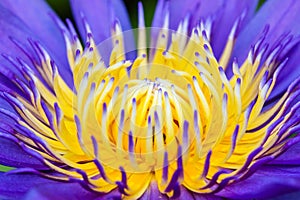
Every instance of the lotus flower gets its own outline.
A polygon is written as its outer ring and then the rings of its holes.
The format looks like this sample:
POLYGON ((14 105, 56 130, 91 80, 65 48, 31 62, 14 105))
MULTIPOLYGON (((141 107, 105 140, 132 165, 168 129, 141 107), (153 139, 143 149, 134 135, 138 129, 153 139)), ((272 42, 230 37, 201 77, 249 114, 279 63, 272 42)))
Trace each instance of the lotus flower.
POLYGON ((296 195, 300 188, 300 158, 299 154, 300 110, 300 85, 299 36, 300 4, 292 0, 269 0, 257 11, 257 0, 198 1, 194 0, 158 0, 152 27, 145 27, 143 5, 138 3, 138 28, 132 30, 122 1, 71 0, 71 5, 81 41, 70 19, 63 23, 45 2, 32 0, 23 1, 1 0, 0 7, 1 97, 0 150, 0 164, 13 168, 0 174, 0 199, 166 199, 171 198, 186 199, 264 199, 282 195, 296 195))

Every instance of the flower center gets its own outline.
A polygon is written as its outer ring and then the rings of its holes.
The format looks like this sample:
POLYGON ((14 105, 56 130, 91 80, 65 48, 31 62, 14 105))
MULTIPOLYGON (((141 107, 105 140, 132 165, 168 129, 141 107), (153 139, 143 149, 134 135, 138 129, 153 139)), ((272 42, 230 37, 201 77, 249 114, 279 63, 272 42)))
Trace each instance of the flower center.
MULTIPOLYGON (((177 151, 178 147, 184 144, 186 148, 193 138, 191 133, 187 133, 188 124, 193 122, 193 112, 197 109, 191 80, 187 80, 174 71, 174 67, 154 64, 147 64, 134 69, 130 69, 125 77, 115 80, 115 78, 110 78, 108 83, 109 87, 103 87, 100 83, 99 87, 99 95, 96 91, 94 98, 97 120, 101 129, 106 136, 108 141, 113 145, 118 153, 118 158, 114 165, 117 169, 123 163, 128 163, 124 169, 127 171, 138 172, 150 171, 161 168, 171 162, 176 160, 180 156, 177 151), (106 94, 110 94, 108 98, 103 96, 104 88, 109 88, 106 94), (164 158, 166 154, 168 158, 164 158)), ((122 70, 121 66, 118 70, 122 70)), ((103 80, 102 84, 105 84, 103 80)))

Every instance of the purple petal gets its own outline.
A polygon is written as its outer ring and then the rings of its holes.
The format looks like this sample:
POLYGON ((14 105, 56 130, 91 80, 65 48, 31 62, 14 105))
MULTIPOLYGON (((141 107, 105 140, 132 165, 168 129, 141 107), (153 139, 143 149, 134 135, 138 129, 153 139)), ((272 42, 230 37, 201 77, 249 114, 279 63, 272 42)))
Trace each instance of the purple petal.
POLYGON ((88 1, 80 0, 71 0, 71 5, 76 23, 77 21, 78 28, 84 40, 86 38, 86 34, 84 26, 82 19, 81 13, 83 14, 91 28, 96 43, 99 43, 108 38, 111 37, 111 29, 115 20, 115 17, 121 22, 123 30, 127 30, 131 28, 131 27, 127 12, 123 3, 119 0, 114 0, 110 1, 106 0, 99 1, 95 0, 88 1))
POLYGON ((155 11, 152 22, 152 27, 161 27, 163 26, 164 18, 161 16, 164 16, 165 12, 164 14, 165 0, 158 0, 157 4, 156 5, 155 11))
POLYGON ((219 58, 226 44, 228 37, 233 26, 236 20, 244 14, 246 15, 244 16, 241 24, 239 24, 238 31, 241 31, 244 27, 250 20, 253 16, 256 8, 258 0, 246 0, 242 1, 238 0, 228 0, 222 6, 219 10, 216 15, 216 19, 214 21, 214 25, 212 31, 212 36, 211 40, 213 49, 214 52, 216 57, 219 58))
POLYGON ((300 143, 297 143, 291 147, 285 152, 275 159, 268 164, 281 165, 300 165, 300 143))
MULTIPOLYGON (((238 0, 231 0, 227 1, 223 0, 188 0, 184 1, 180 0, 173 0, 169 1, 170 19, 170 28, 174 30, 178 27, 180 21, 188 15, 191 17, 190 21, 192 26, 196 25, 201 19, 205 19, 212 16, 213 20, 212 36, 211 40, 214 52, 218 58, 219 57, 226 43, 229 34, 236 20, 244 13, 245 15, 243 20, 239 27, 240 30, 247 24, 254 14, 255 9, 257 5, 258 0, 251 1, 251 0, 240 1, 238 0)), ((162 27, 164 20, 164 16, 168 5, 166 0, 160 0, 157 5, 156 10, 154 17, 152 27, 162 27)))
POLYGON ((11 106, 4 100, 0 98, 0 154, 0 164, 7 166, 14 167, 30 167, 38 169, 48 169, 41 161, 26 152, 18 145, 17 144, 17 139, 12 136, 10 131, 12 131, 11 127, 13 127, 15 122, 11 117, 13 117, 14 113, 15 113, 11 106), (9 118, 7 114, 3 113, 12 113, 12 114, 9 118))
POLYGON ((273 199, 267 199, 270 200, 295 200, 299 199, 300 195, 300 192, 292 192, 294 193, 290 193, 283 195, 281 195, 277 197, 271 198, 273 199))
MULTIPOLYGON (((0 109, 8 110, 8 111, 12 112, 16 113, 15 112, 9 103, 1 97, 0 98, 0 109)), ((0 119, 3 119, 4 116, 1 115, 5 115, 0 112, 1 114, 0 115, 0 119)))
POLYGON ((0 4, 5 8, 9 10, 19 18, 20 18, 25 25, 37 36, 40 38, 43 43, 61 59, 66 60, 65 48, 64 44, 64 40, 61 32, 50 15, 55 15, 52 9, 43 1, 28 0, 26 1, 19 0, 13 1, 7 0, 3 0, 0 4), (26 12, 23 11, 26 10, 26 12))
POLYGON ((168 198, 167 196, 161 193, 160 192, 158 188, 157 184, 154 180, 153 182, 151 182, 148 188, 145 192, 140 199, 141 200, 156 199, 167 200, 168 198))
MULTIPOLYGON (((261 36, 261 34, 266 27, 269 26, 269 30, 266 36, 265 43, 268 43, 272 50, 279 37, 283 35, 288 33, 295 37, 300 33, 300 29, 298 21, 300 20, 300 3, 292 0, 288 0, 283 3, 279 0, 275 0, 271 1, 267 1, 250 22, 243 30, 238 37, 236 44, 234 49, 233 56, 238 58, 239 63, 242 63, 246 57, 251 45, 255 44, 261 36)), ((279 77, 278 81, 272 94, 270 98, 276 96, 282 92, 300 73, 298 59, 298 48, 292 50, 293 53, 290 53, 289 56, 296 57, 295 60, 293 57, 291 60, 284 68, 279 77)))
MULTIPOLYGON (((30 38, 29 37, 34 34, 28 29, 23 22, 12 13, 8 10, 4 8, 0 5, 0 37, 1 41, 0 46, 0 54, 4 53, 11 56, 21 58, 28 63, 30 63, 30 61, 22 51, 11 41, 10 37, 13 37, 15 40, 22 41, 22 46, 26 46, 23 44, 26 43, 26 38, 30 38)), ((1 56, 0 55, 1 67, 5 67, 10 66, 10 63, 1 56)), ((32 55, 32 51, 27 47, 25 50, 32 55)))
POLYGON ((40 185, 38 185, 29 190, 29 192, 25 195, 23 199, 25 200, 40 199, 50 200, 55 199, 55 200, 74 199, 84 199, 86 200, 97 199, 97 197, 102 195, 89 191, 85 189, 78 183, 65 183, 57 182, 55 183, 51 183, 40 185))
POLYGON ((222 200, 222 198, 214 195, 202 194, 195 193, 191 191, 190 191, 184 187, 181 187, 181 197, 180 195, 179 199, 190 200, 222 200))
POLYGON ((37 169, 48 169, 41 161, 26 152, 19 146, 15 143, 7 139, 1 137, 1 134, 0 137, 0 164, 13 167, 31 167, 37 169))
POLYGON ((237 183, 232 183, 234 184, 228 186, 218 193, 216 195, 223 197, 237 199, 251 199, 255 198, 264 199, 274 197, 280 195, 287 194, 285 193, 295 192, 300 190, 300 167, 273 167, 263 167, 257 171, 251 176, 249 178, 237 183))
POLYGON ((24 198, 24 200, 39 199, 51 200, 54 199, 56 200, 73 199, 98 200, 109 199, 121 199, 122 194, 116 189, 111 191, 108 193, 100 193, 93 191, 89 189, 86 189, 76 182, 71 183, 65 182, 56 182, 52 181, 54 182, 49 182, 48 184, 40 185, 33 187, 27 193, 24 198))
MULTIPOLYGON (((79 31, 84 41, 86 39, 85 22, 83 21, 83 17, 85 18, 91 29, 96 45, 111 37, 111 30, 115 24, 116 20, 120 21, 121 26, 123 31, 130 30, 131 26, 129 19, 128 14, 124 5, 122 1, 118 0, 104 0, 100 1, 96 0, 87 1, 81 0, 71 0, 71 6, 75 20, 76 20, 79 31)), ((135 50, 134 38, 132 32, 128 32, 124 37, 126 53, 135 50)), ((107 61, 110 54, 111 46, 111 41, 107 41, 103 48, 109 54, 105 56, 105 52, 102 53, 102 47, 100 50, 105 61, 107 61)))
POLYGON ((0 173, 0 199, 19 199, 21 198, 26 200, 29 199, 66 199, 120 199, 120 194, 116 190, 111 192, 108 194, 104 194, 93 192, 89 190, 84 189, 79 183, 73 182, 59 182, 54 180, 50 180, 39 176, 27 173, 18 174, 6 173, 0 173))
POLYGON ((266 37, 266 42, 270 44, 270 46, 284 33, 291 31, 292 34, 295 34, 300 31, 296 29, 300 26, 296 23, 297 18, 299 20, 300 15, 296 13, 300 10, 300 4, 296 3, 292 0, 287 0, 283 5, 281 0, 274 0, 272 1, 267 1, 258 12, 256 15, 238 36, 234 51, 234 56, 239 57, 239 62, 243 62, 247 55, 251 45, 255 44, 255 42, 261 37, 260 33, 262 33, 266 26, 269 25, 269 31, 266 37))
MULTIPOLYGON (((189 28, 195 26, 199 21, 215 14, 222 5, 224 4, 225 0, 183 0, 185 1, 179 0, 174 0, 170 1, 164 0, 158 0, 158 1, 152 23, 152 27, 163 27, 167 14, 169 14, 169 28, 172 30, 177 30, 179 23, 187 17, 190 23, 189 28)), ((151 42, 156 45, 156 40, 159 30, 153 28, 151 35, 151 42)))
POLYGON ((0 19, 1 29, 0 27, 1 42, 0 49, 0 53, 5 53, 12 56, 14 58, 18 56, 26 60, 29 64, 28 59, 25 59, 23 53, 18 50, 15 44, 10 41, 9 36, 24 44, 28 42, 28 38, 31 38, 40 42, 47 50, 50 55, 55 61, 59 68, 59 70, 70 86, 72 78, 69 69, 63 37, 61 31, 50 15, 54 16, 59 22, 59 19, 48 5, 43 1, 37 1, 33 0, 25 1, 20 0, 14 1, 5 0, 0 3, 1 10, 0 19))
MULTIPOLYGON (((180 189, 180 197, 178 197, 178 199, 191 200, 220 200, 223 199, 219 197, 214 195, 210 195, 194 193, 195 192, 190 191, 184 187, 182 186, 180 189)), ((149 186, 149 187, 139 200, 159 199, 169 199, 167 195, 160 193, 160 191, 158 189, 157 184, 154 180, 149 186)))
POLYGON ((165 0, 159 0, 157 5, 155 14, 153 20, 152 26, 155 27, 162 27, 164 19, 165 12, 166 6, 169 6, 170 16, 170 28, 174 30, 178 27, 180 21, 186 17, 187 15, 191 15, 192 19, 192 25, 194 25, 202 18, 204 18, 215 13, 225 2, 224 0, 184 0, 186 1, 178 0, 167 1, 165 0))
POLYGON ((24 174, 12 174, 4 173, 0 172, 0 199, 20 199, 27 192, 32 188, 36 186, 55 182, 44 178, 42 178, 36 175, 24 174))
MULTIPOLYGON (((11 106, 4 100, 0 96, 0 164, 12 167, 31 167, 37 169, 48 169, 40 160, 35 157, 24 150, 24 149, 29 150, 23 145, 16 144, 19 142, 15 137, 11 135, 13 132, 12 128, 15 124, 16 116, 15 112, 11 106)), ((37 156, 36 154, 33 155, 37 156)))
POLYGON ((281 93, 285 91, 292 82, 297 79, 300 75, 300 63, 299 59, 300 55, 300 45, 298 45, 292 49, 287 55, 287 56, 289 59, 287 63, 281 71, 278 77, 277 82, 274 88, 272 93, 270 95, 269 99, 271 99, 275 97, 282 96, 281 93))

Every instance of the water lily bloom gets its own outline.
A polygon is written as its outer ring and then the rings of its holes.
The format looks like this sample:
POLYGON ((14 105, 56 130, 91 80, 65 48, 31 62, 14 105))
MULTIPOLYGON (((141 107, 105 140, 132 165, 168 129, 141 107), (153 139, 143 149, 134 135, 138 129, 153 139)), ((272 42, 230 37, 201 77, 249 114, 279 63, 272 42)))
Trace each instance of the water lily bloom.
POLYGON ((257 0, 184 0, 158 0, 151 28, 145 27, 143 4, 138 4, 138 28, 132 30, 123 2, 116 0, 70 0, 80 38, 70 19, 63 23, 45 2, 34 0, 23 1, 1 0, 0 5, 0 97, 0 164, 13 168, 9 171, 0 173, 0 199, 166 199, 170 198, 189 199, 264 199, 289 193, 295 196, 300 189, 300 137, 300 83, 299 36, 300 4, 293 0, 269 0, 257 11, 257 0))

